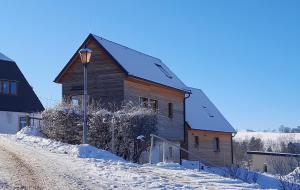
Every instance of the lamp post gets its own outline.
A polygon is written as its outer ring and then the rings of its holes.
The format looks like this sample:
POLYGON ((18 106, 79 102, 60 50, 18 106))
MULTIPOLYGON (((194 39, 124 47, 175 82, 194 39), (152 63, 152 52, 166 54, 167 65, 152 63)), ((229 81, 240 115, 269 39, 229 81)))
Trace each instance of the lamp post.
POLYGON ((92 54, 92 50, 88 49, 86 47, 78 51, 80 55, 81 61, 84 67, 84 89, 83 104, 84 114, 83 129, 83 133, 82 142, 83 144, 87 144, 87 134, 88 130, 87 125, 87 90, 87 67, 90 60, 92 54))

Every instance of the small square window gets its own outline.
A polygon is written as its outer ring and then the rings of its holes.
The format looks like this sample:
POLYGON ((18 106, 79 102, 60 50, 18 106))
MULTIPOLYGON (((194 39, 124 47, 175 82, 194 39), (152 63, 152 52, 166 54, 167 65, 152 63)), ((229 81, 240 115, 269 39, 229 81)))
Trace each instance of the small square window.
POLYGON ((155 111, 159 110, 158 109, 158 101, 153 99, 150 99, 150 103, 149 103, 151 108, 155 111))
POLYGON ((148 106, 148 98, 142 97, 140 97, 139 100, 140 105, 143 107, 147 108, 148 106))

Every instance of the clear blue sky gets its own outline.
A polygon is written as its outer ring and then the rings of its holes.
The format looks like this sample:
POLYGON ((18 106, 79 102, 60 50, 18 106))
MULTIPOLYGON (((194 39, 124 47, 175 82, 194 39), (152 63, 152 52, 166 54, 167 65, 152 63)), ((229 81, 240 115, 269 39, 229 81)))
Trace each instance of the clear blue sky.
POLYGON ((15 60, 45 106, 52 104, 50 99, 58 100, 61 96, 61 86, 52 82, 57 75, 89 33, 93 33, 162 59, 187 85, 202 89, 217 106, 234 127, 240 129, 269 129, 276 128, 282 124, 293 127, 300 124, 300 1, 255 0, 235 1, 174 1, 96 1, 61 1, 57 0, 41 1, 27 1, 1 0, 0 51, 15 60))

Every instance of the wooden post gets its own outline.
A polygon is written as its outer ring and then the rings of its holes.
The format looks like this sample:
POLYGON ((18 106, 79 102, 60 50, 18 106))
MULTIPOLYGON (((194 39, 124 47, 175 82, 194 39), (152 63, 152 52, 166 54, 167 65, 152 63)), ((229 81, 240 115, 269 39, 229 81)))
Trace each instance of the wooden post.
POLYGON ((154 138, 152 134, 151 137, 151 143, 150 147, 149 160, 149 164, 152 164, 152 156, 153 142, 153 138, 154 138))

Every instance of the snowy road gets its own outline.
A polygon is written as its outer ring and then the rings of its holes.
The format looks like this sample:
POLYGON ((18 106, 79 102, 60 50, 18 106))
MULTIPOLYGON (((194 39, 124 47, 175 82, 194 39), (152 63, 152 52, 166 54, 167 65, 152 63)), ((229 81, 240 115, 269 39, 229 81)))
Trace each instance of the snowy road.
POLYGON ((75 164, 69 158, 63 159, 68 155, 59 155, 54 153, 50 153, 42 150, 38 151, 35 148, 16 143, 12 143, 12 141, 4 138, 0 138, 0 188, 3 189, 54 189, 92 189, 101 188, 101 184, 94 186, 90 185, 89 181, 85 179, 86 177, 81 175, 81 172, 75 164))
POLYGON ((107 159, 85 159, 72 156, 66 151, 65 154, 61 154, 66 150, 66 145, 54 147, 57 143, 50 140, 37 137, 25 137, 20 140, 12 136, 0 136, 0 189, 95 189, 189 189, 250 189, 257 189, 256 185, 247 184, 240 181, 222 177, 214 174, 189 170, 172 168, 166 168, 148 165, 139 165, 121 161, 114 161, 107 159))

